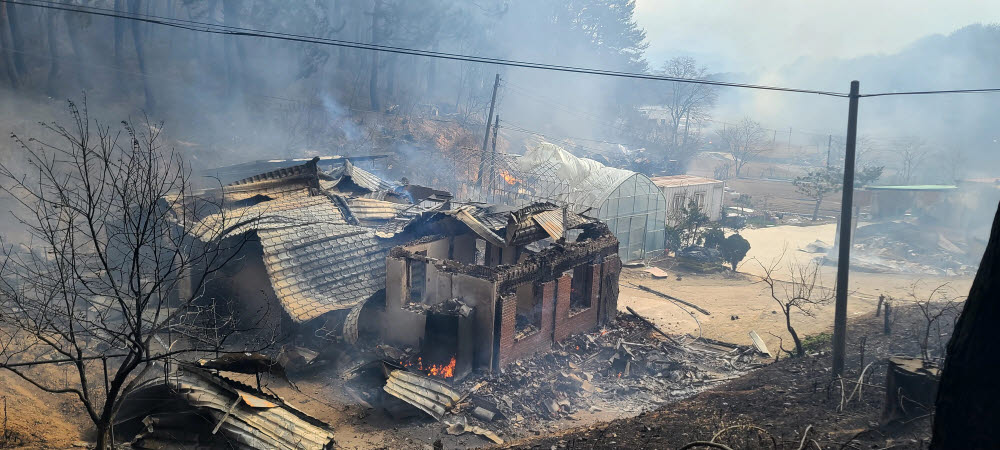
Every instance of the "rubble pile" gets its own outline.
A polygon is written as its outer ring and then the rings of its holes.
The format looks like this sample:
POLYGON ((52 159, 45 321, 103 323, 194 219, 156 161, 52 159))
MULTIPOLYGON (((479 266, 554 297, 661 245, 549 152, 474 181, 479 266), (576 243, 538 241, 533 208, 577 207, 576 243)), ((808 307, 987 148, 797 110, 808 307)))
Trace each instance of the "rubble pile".
POLYGON ((851 263, 860 270, 876 272, 890 272, 919 273, 944 276, 973 275, 977 269, 978 256, 973 255, 981 255, 981 249, 970 248, 962 237, 956 236, 951 231, 901 221, 872 224, 860 227, 854 240, 851 263))
POLYGON ((461 392, 476 391, 454 409, 456 413, 470 415, 470 420, 511 431, 534 427, 540 422, 571 418, 576 413, 584 411, 616 410, 636 412, 687 396, 716 382, 727 380, 752 368, 756 363, 753 348, 708 343, 688 336, 684 342, 675 344, 660 340, 646 324, 632 315, 621 314, 613 327, 571 337, 549 353, 511 364, 498 374, 485 379, 469 379, 454 388, 461 392))

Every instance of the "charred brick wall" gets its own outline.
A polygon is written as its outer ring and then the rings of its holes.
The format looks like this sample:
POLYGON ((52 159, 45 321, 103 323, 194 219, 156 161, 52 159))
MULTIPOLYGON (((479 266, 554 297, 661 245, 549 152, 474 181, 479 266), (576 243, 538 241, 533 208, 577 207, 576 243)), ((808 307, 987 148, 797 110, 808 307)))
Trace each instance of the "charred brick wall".
POLYGON ((590 331, 599 325, 598 314, 601 304, 600 294, 601 264, 594 264, 587 267, 592 275, 589 280, 591 285, 588 294, 591 298, 590 307, 575 314, 571 312, 571 288, 572 278, 569 274, 565 275, 558 280, 555 328, 554 339, 559 342, 574 334, 590 331))
POLYGON ((616 254, 605 257, 601 268, 599 301, 601 302, 599 318, 599 324, 605 324, 614 320, 617 315, 617 307, 619 292, 619 279, 621 268, 621 261, 618 255, 616 254))
POLYGON ((553 341, 553 332, 556 297, 556 281, 541 283, 540 292, 542 307, 541 325, 540 330, 531 335, 516 340, 516 317, 517 299, 515 295, 506 295, 501 297, 502 309, 499 356, 498 360, 501 367, 511 362, 541 352, 550 351, 553 341))

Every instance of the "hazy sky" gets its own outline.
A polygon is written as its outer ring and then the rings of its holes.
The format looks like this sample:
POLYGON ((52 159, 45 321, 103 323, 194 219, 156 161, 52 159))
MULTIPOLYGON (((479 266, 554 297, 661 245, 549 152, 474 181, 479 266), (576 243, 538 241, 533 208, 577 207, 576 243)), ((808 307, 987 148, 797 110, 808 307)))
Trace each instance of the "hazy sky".
POLYGON ((750 0, 637 0, 637 17, 640 25, 645 28, 650 45, 647 56, 653 68, 659 68, 665 59, 679 55, 692 56, 707 65, 711 72, 745 72, 774 70, 801 57, 846 58, 876 53, 894 53, 919 38, 931 34, 946 34, 971 23, 1000 23, 1000 0, 750 0))

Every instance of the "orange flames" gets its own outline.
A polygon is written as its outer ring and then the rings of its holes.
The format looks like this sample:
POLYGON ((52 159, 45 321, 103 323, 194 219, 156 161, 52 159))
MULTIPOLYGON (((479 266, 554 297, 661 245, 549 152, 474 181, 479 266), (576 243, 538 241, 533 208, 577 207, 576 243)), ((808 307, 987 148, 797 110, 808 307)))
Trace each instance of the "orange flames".
POLYGON ((416 363, 410 362, 402 362, 401 365, 408 368, 414 368, 431 376, 434 376, 442 378, 453 378, 456 365, 456 358, 452 357, 448 365, 429 365, 425 367, 422 361, 422 357, 418 357, 416 363))
POLYGON ((523 181, 515 177, 509 172, 506 170, 501 169, 498 174, 503 178, 506 183, 510 185, 514 185, 523 181))

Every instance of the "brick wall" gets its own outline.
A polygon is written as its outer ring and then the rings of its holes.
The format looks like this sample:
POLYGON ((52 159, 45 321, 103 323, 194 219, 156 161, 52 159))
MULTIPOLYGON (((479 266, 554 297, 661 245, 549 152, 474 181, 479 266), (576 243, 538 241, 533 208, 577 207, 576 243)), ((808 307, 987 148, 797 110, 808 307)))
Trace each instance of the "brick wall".
POLYGON ((572 277, 568 274, 558 279, 557 295, 556 316, 554 337, 557 342, 561 341, 572 335, 593 330, 597 327, 600 296, 600 284, 601 264, 587 266, 592 275, 590 292, 591 298, 591 307, 572 315, 570 313, 570 300, 572 277))
POLYGON ((551 281, 541 284, 542 317, 540 331, 519 340, 515 339, 516 311, 517 298, 513 295, 501 297, 502 304, 501 311, 500 347, 498 360, 501 367, 516 360, 541 352, 550 350, 552 345, 554 309, 555 304, 556 282, 551 281))

